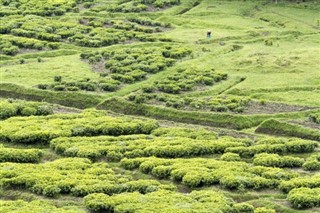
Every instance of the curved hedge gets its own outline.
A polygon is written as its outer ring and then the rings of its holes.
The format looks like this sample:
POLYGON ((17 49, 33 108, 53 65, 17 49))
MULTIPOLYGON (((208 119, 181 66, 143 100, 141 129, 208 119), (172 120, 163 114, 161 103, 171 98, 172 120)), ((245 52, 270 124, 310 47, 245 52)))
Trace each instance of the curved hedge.
POLYGON ((296 188, 290 191, 287 198, 294 207, 299 209, 304 208, 320 207, 320 188, 314 188, 312 189, 303 187, 301 188, 296 188))
POLYGON ((8 118, 14 116, 21 116, 42 115, 46 115, 53 114, 53 111, 51 106, 47 104, 34 102, 18 101, 4 100, 0 100, 0 120, 8 118))
POLYGON ((15 201, 7 200, 0 200, 0 206, 1 212, 26 212, 26 210, 31 213, 41 212, 60 213, 85 213, 86 211, 79 207, 68 206, 58 207, 54 205, 47 201, 39 200, 28 202, 21 200, 13 200, 15 201))
POLYGON ((148 158, 143 158, 125 159, 121 160, 121 166, 126 169, 138 169, 144 173, 151 174, 159 178, 169 178, 182 183, 190 187, 197 187, 205 185, 213 185, 218 184, 223 187, 231 190, 247 188, 248 189, 254 189, 277 188, 278 184, 283 180, 287 180, 297 176, 297 173, 291 172, 278 168, 265 167, 259 166, 253 167, 249 164, 241 161, 236 162, 220 161, 212 159, 199 158, 187 159, 165 159, 150 157, 148 158))
MULTIPOLYGON (((237 212, 238 209, 242 209, 244 205, 232 205, 235 203, 230 199, 224 196, 222 193, 214 191, 194 191, 189 194, 184 194, 176 192, 162 190, 155 192, 149 193, 145 195, 137 193, 127 193, 111 196, 103 194, 90 194, 84 198, 86 207, 93 212, 112 212, 116 213, 125 212, 168 212, 191 213, 195 212, 199 213, 216 212, 237 212)), ((253 212, 253 207, 250 205, 244 206, 251 211, 247 211, 247 213, 253 212)))
POLYGON ((298 125, 280 121, 274 119, 270 119, 265 121, 259 125, 255 132, 258 133, 263 133, 267 134, 280 135, 296 137, 300 138, 313 140, 320 141, 320 133, 318 130, 305 127, 298 125))
POLYGON ((6 148, 0 145, 0 162, 9 162, 28 163, 32 163, 39 162, 43 154, 41 150, 37 149, 22 149, 6 148))
POLYGON ((42 117, 30 116, 32 117, 18 117, 10 118, 4 121, 0 121, 1 132, 0 133, 0 140, 17 143, 48 143, 51 139, 63 136, 83 136, 106 135, 116 135, 139 134, 149 134, 154 129, 158 127, 157 122, 152 120, 140 120, 127 117, 115 117, 107 116, 105 112, 100 111, 85 111, 80 114, 59 114, 42 117))
POLYGON ((70 194, 74 196, 84 196, 91 193, 104 193, 109 194, 138 191, 144 193, 155 191, 160 189, 175 190, 176 188, 172 185, 164 185, 154 180, 133 180, 132 176, 115 174, 113 170, 109 168, 106 163, 91 163, 90 159, 80 158, 64 158, 54 161, 41 164, 29 164, 7 163, 0 163, 0 186, 6 189, 11 188, 20 187, 37 194, 49 197, 55 197, 61 194, 70 194))
POLYGON ((216 154, 223 153, 225 149, 229 147, 242 146, 246 145, 246 141, 238 140, 233 138, 227 137, 211 140, 199 140, 181 137, 153 137, 141 135, 129 135, 131 136, 109 137, 102 136, 98 137, 75 137, 71 138, 65 137, 59 138, 52 140, 50 144, 52 149, 59 153, 72 157, 86 157, 94 160, 103 156, 112 161, 116 161, 121 159, 124 157, 130 158, 139 157, 146 157, 151 156, 173 158, 205 155, 210 154, 216 154))

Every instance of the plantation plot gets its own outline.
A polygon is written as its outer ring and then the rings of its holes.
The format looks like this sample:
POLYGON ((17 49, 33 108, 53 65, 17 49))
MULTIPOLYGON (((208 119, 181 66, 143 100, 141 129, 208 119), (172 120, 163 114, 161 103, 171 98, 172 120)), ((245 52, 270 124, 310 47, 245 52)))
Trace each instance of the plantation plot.
POLYGON ((104 211, 121 212, 125 211, 140 212, 155 212, 155 209, 160 209, 164 212, 190 213, 195 211, 200 213, 213 212, 222 212, 242 210, 247 210, 247 212, 253 212, 254 207, 248 204, 234 204, 234 202, 226 197, 222 193, 211 191, 193 191, 192 193, 185 195, 174 192, 161 190, 144 195, 137 193, 127 193, 114 196, 110 196, 103 194, 92 194, 85 197, 85 204, 88 209, 95 211, 104 211))
POLYGON ((119 160, 125 157, 131 158, 152 156, 173 158, 176 157, 181 157, 205 155, 223 153, 226 148, 231 147, 245 146, 248 142, 234 139, 232 138, 222 138, 214 140, 197 140, 180 137, 157 137, 155 138, 142 135, 131 135, 129 136, 111 137, 103 136, 86 138, 88 137, 59 138, 52 140, 50 144, 51 148, 57 152, 67 156, 80 157, 85 157, 95 159, 103 157, 107 157, 108 160, 119 160))
POLYGON ((6 201, 0 200, 0 208, 2 212, 23 212, 27 209, 29 213, 38 213, 39 211, 43 212, 58 213, 83 213, 87 212, 79 207, 66 206, 64 207, 56 207, 56 206, 49 203, 50 202, 40 200, 28 202, 21 200, 10 201, 6 201))
POLYGON ((22 118, 24 117, 11 118, 0 122, 1 128, 0 139, 7 142, 31 144, 40 143, 47 143, 52 139, 61 136, 81 136, 104 135, 140 134, 145 134, 149 133, 158 126, 156 122, 151 120, 132 120, 134 119, 124 117, 120 118, 108 116, 103 112, 89 112, 91 111, 80 114, 53 115, 44 117, 36 117, 22 118))
POLYGON ((53 114, 53 110, 51 106, 50 105, 41 103, 33 102, 18 101, 2 100, 0 98, 0 119, 5 119, 14 116, 21 116, 42 115, 46 115, 53 114))
POLYGON ((244 188, 253 189, 276 188, 281 180, 286 180, 298 176, 298 174, 278 168, 265 167, 261 166, 253 167, 249 164, 244 162, 236 162, 220 161, 212 159, 204 159, 200 158, 188 159, 168 159, 152 158, 123 159, 121 163, 122 166, 127 169, 132 169, 139 168, 142 172, 149 173, 160 178, 167 178, 169 177, 176 181, 180 181, 184 184, 190 187, 196 187, 206 185, 218 184, 228 189, 237 189, 244 188), (282 178, 278 178, 279 174, 282 178))
POLYGON ((0 163, 0 183, 1 187, 8 188, 20 187, 28 190, 34 193, 50 197, 54 197, 60 194, 70 194, 76 196, 84 196, 88 194, 97 192, 101 193, 112 194, 116 193, 137 191, 144 193, 155 191, 161 189, 175 190, 174 185, 163 185, 154 180, 132 180, 132 177, 123 175, 118 175, 104 163, 91 163, 90 160, 83 158, 66 158, 42 164, 26 164, 4 163, 0 163))

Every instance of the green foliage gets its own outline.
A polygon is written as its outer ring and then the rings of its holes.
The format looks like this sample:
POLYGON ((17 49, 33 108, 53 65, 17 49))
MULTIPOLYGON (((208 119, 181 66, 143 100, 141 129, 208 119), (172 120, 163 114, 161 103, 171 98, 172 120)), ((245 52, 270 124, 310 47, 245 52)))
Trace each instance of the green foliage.
POLYGON ((180 4, 180 0, 134 0, 123 0, 125 1, 120 1, 116 4, 109 8, 108 9, 109 11, 114 12, 135 13, 145 11, 150 7, 162 8, 169 7, 180 4))
POLYGON ((301 188, 296 188, 290 191, 288 195, 288 199, 292 205, 296 208, 300 208, 298 209, 305 208, 320 207, 320 188, 316 188, 312 189, 303 187, 301 188))
POLYGON ((172 120, 173 121, 190 123, 229 128, 238 129, 242 129, 252 127, 259 124, 264 118, 258 116, 250 117, 252 116, 235 115, 222 113, 218 113, 210 112, 212 113, 185 111, 166 108, 148 105, 131 103, 122 99, 118 98, 112 98, 105 101, 97 107, 100 109, 107 109, 115 111, 120 113, 138 115, 146 116, 155 118, 160 119, 172 120))
POLYGON ((241 159, 239 155, 239 154, 227 152, 228 153, 224 153, 221 157, 220 159, 223 161, 241 161, 241 159))
POLYGON ((43 117, 30 117, 26 118, 20 117, 8 119, 0 123, 1 127, 0 139, 4 141, 19 143, 47 143, 52 139, 61 136, 82 136, 105 135, 115 135, 138 134, 148 134, 154 129, 158 127, 157 123, 152 120, 140 120, 123 117, 116 117, 106 116, 105 112, 91 111, 86 111, 81 114, 54 115, 43 117))
POLYGON ((162 212, 182 212, 186 213, 197 212, 201 213, 210 212, 233 212, 234 208, 232 205, 234 202, 223 195, 222 193, 214 191, 194 191, 189 194, 185 194, 169 191, 162 190, 160 191, 152 192, 145 195, 134 192, 135 193, 125 193, 118 195, 109 196, 101 193, 88 195, 84 198, 86 207, 90 210, 96 212, 100 212, 102 211, 119 213, 122 212, 155 212, 155 209, 159 210, 162 212))
MULTIPOLYGON (((175 94, 179 93, 183 91, 189 91, 193 90, 197 86, 211 86, 215 83, 227 79, 228 75, 224 73, 219 73, 212 69, 201 69, 195 66, 184 69, 179 69, 169 76, 167 78, 156 81, 154 85, 158 90, 167 93, 171 93, 175 94)), ((173 57, 172 55, 168 54, 168 56, 173 57)))
POLYGON ((90 94, 77 93, 73 92, 71 93, 59 92, 43 91, 36 89, 23 87, 21 86, 8 83, 9 84, 3 83, 5 84, 1 84, 0 90, 2 97, 22 99, 30 100, 35 101, 42 101, 59 104, 66 106, 75 107, 82 109, 96 106, 101 100, 101 96, 90 94))
POLYGON ((253 164, 262 166, 281 167, 301 167, 304 162, 304 160, 300 158, 296 157, 288 156, 279 156, 278 154, 274 154, 262 153, 254 156, 253 164))
POLYGON ((105 156, 111 160, 120 160, 123 156, 128 158, 153 156, 160 157, 168 157, 172 158, 194 156, 219 153, 223 153, 227 147, 233 147, 246 144, 246 141, 227 137, 222 137, 218 139, 205 140, 201 139, 194 139, 182 137, 166 137, 162 136, 153 138, 145 135, 129 135, 131 136, 108 137, 107 136, 91 137, 58 138, 51 141, 51 148, 57 152, 67 156, 78 157, 86 157, 94 160, 103 156, 105 156))
POLYGON ((216 133, 212 131, 200 128, 199 129, 195 129, 178 127, 161 127, 152 131, 152 135, 166 137, 185 137, 193 139, 202 140, 213 140, 218 138, 216 133))
POLYGON ((197 187, 205 185, 211 185, 218 184, 227 189, 241 189, 245 188, 249 189, 253 189, 276 188, 280 182, 297 176, 297 174, 279 168, 263 167, 262 166, 252 167, 247 163, 240 161, 235 162, 221 161, 210 159, 197 158, 189 159, 165 159, 150 157, 148 158, 143 158, 125 159, 121 160, 121 165, 126 169, 134 169, 139 168, 142 172, 151 174, 160 178, 169 178, 182 183, 190 187, 197 187))
POLYGON ((278 135, 291 136, 296 137, 313 140, 317 140, 320 141, 320 132, 314 129, 304 127, 299 125, 293 124, 288 123, 280 121, 274 119, 270 119, 263 122, 256 130, 257 133, 264 133, 278 135))
MULTIPOLYGON (((231 152, 239 154, 240 156, 247 157, 251 157, 256 154, 263 153, 275 153, 279 154, 290 153, 309 153, 314 151, 317 146, 318 148, 318 143, 313 141, 307 140, 297 139, 293 138, 284 140, 280 140, 269 138, 271 139, 263 139, 259 141, 255 144, 251 146, 247 147, 231 147, 226 149, 226 152, 231 152)), ((288 161, 290 161, 289 159, 288 157, 288 161)))
POLYGON ((264 207, 259 207, 255 209, 254 212, 255 213, 276 213, 276 211, 275 210, 264 207))
POLYGON ((47 104, 34 102, 21 101, 9 100, 0 100, 0 119, 5 119, 14 116, 20 116, 41 115, 48 115, 53 114, 53 111, 51 106, 47 104))
POLYGON ((153 74, 164 70, 165 68, 170 67, 174 64, 174 62, 185 57, 192 52, 188 49, 177 46, 172 47, 164 47, 138 48, 123 48, 114 50, 110 50, 99 52, 86 52, 81 54, 81 58, 86 60, 94 66, 97 63, 105 63, 105 70, 100 74, 106 76, 110 75, 111 79, 125 83, 131 83, 145 79, 147 74, 153 74), (173 54, 165 55, 164 52, 179 52, 179 55, 173 54))
POLYGON ((196 98, 188 97, 182 98, 178 95, 158 93, 153 93, 155 88, 153 85, 149 87, 145 87, 141 90, 145 93, 135 93, 129 96, 128 99, 129 101, 133 101, 136 103, 143 103, 157 105, 161 105, 165 104, 165 106, 179 109, 184 110, 195 110, 204 111, 225 112, 232 112, 239 113, 243 112, 244 108, 249 104, 250 98, 244 98, 225 96, 218 96, 214 98, 196 98), (142 102, 139 100, 143 100, 142 102))
POLYGON ((0 162, 9 162, 28 163, 32 163, 39 162, 43 154, 41 150, 35 149, 20 149, 10 148, 6 148, 0 145, 0 162))
POLYGON ((314 113, 316 114, 311 114, 309 117, 309 121, 319 124, 320 124, 320 113, 314 113))
POLYGON ((311 171, 319 171, 320 169, 320 154, 318 153, 316 154, 314 154, 308 157, 303 165, 302 164, 303 169, 311 171))
POLYGON ((54 213, 85 213, 86 211, 78 207, 69 206, 59 207, 55 207, 57 206, 51 204, 50 202, 42 200, 37 200, 29 202, 28 202, 21 200, 13 200, 15 201, 7 200, 1 200, 0 203, 0 208, 2 212, 25 212, 27 209, 29 213, 47 212, 54 213))
POLYGON ((10 188, 19 187, 24 188, 34 193, 50 197, 55 197, 60 195, 58 194, 70 194, 76 196, 84 196, 88 194, 97 192, 111 195, 115 193, 130 192, 137 191, 143 193, 147 193, 161 189, 174 190, 176 188, 172 185, 163 185, 154 180, 135 180, 130 176, 122 175, 118 175, 104 163, 91 163, 90 160, 83 158, 65 158, 54 161, 41 164, 28 164, 6 163, 0 163, 0 185, 5 188, 10 188))
POLYGON ((315 188, 320 187, 320 175, 318 174, 314 174, 316 175, 310 176, 293 178, 293 179, 285 181, 282 181, 280 185, 279 184, 279 189, 280 189, 285 192, 288 192, 295 188, 305 187, 310 188, 315 188))

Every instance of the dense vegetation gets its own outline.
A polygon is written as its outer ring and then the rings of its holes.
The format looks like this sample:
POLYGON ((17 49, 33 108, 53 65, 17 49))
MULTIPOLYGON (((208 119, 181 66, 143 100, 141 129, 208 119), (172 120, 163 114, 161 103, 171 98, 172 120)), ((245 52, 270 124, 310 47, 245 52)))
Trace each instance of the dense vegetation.
POLYGON ((272 0, 82 0, 0 0, 0 212, 20 212, 153 213, 186 213, 190 212, 217 213, 304 213, 320 212, 320 157, 319 153, 320 129, 319 61, 318 57, 320 25, 319 15, 320 1, 272 0))

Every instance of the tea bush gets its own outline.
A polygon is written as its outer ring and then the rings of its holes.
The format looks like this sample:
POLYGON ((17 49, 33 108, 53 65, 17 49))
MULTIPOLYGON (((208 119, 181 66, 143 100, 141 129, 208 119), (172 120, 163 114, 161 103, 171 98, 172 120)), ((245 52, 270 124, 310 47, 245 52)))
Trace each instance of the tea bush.
POLYGON ((78 207, 69 206, 57 207, 49 202, 48 201, 40 200, 36 200, 28 202, 27 201, 19 200, 0 200, 0 208, 2 212, 24 212, 28 209, 28 212, 39 212, 62 213, 85 213, 86 211, 78 207))
POLYGON ((149 134, 154 129, 158 127, 157 121, 149 120, 139 120, 126 117, 114 117, 108 116, 102 111, 86 111, 81 114, 52 115, 44 117, 34 117, 34 116, 26 118, 22 117, 11 118, 0 122, 1 131, 0 134, 0 140, 17 143, 48 143, 51 139, 63 136, 83 136, 106 135, 115 135, 138 134, 149 134))
POLYGON ((187 159, 163 159, 151 157, 147 158, 124 159, 120 161, 123 168, 130 169, 139 168, 142 172, 151 174, 160 178, 170 178, 176 181, 178 181, 190 187, 197 187, 205 185, 211 185, 218 184, 227 189, 239 189, 243 188, 252 189, 277 188, 278 184, 283 180, 287 180, 297 176, 297 173, 291 172, 278 168, 264 167, 260 166, 256 167, 251 167, 248 163, 242 162, 236 162, 220 161, 212 159, 203 159, 199 158, 187 159))
POLYGON ((41 164, 29 164, 7 163, 0 163, 0 186, 7 189, 18 187, 20 187, 36 194, 43 195, 49 197, 55 197, 61 194, 70 194, 74 196, 84 196, 93 193, 103 193, 111 195, 117 193, 139 191, 137 192, 146 193, 162 189, 173 190, 177 189, 172 185, 163 185, 154 180, 135 180, 130 176, 115 174, 113 170, 109 168, 106 163, 93 163, 89 160, 84 158, 64 158, 54 161, 41 164))
POLYGON ((11 100, 0 100, 0 119, 5 119, 14 116, 20 116, 41 115, 48 115, 53 114, 53 110, 51 106, 47 104, 34 102, 21 101, 11 100))
POLYGON ((288 156, 279 156, 278 154, 274 154, 262 153, 254 156, 253 164, 262 166, 281 167, 301 167, 304 162, 304 160, 300 158, 296 157, 288 156))
MULTIPOLYGON (((125 193, 118 195, 110 196, 100 193, 88 195, 84 198, 86 207, 90 210, 96 212, 102 212, 102 211, 119 213, 120 212, 155 212, 155 209, 161 209, 161 212, 182 212, 186 213, 197 212, 201 213, 210 212, 236 212, 236 208, 239 208, 239 205, 233 207, 234 201, 224 196, 222 193, 214 191, 194 191, 189 194, 185 194, 169 191, 162 190, 160 191, 152 192, 144 195, 135 192, 133 193, 125 193)), ((250 204, 249 207, 253 208, 250 204)))
POLYGON ((23 149, 7 148, 1 145, 0 146, 0 162, 9 162, 28 163, 32 163, 39 162, 43 154, 41 150, 37 149, 23 149))
POLYGON ((320 188, 314 188, 312 189, 303 187, 301 188, 296 188, 290 191, 288 195, 288 199, 292 205, 296 208, 306 208, 319 207, 320 205, 320 188))
POLYGON ((51 148, 57 152, 67 156, 78 157, 86 157, 94 160, 103 156, 110 160, 120 160, 121 158, 125 157, 129 158, 154 156, 159 157, 168 157, 172 158, 181 157, 196 156, 210 154, 223 153, 226 148, 234 146, 245 145, 247 141, 243 141, 232 138, 224 137, 212 140, 198 140, 181 137, 163 137, 163 136, 154 138, 144 135, 129 135, 131 136, 109 137, 105 136, 95 137, 90 137, 58 138, 51 141, 51 148))

